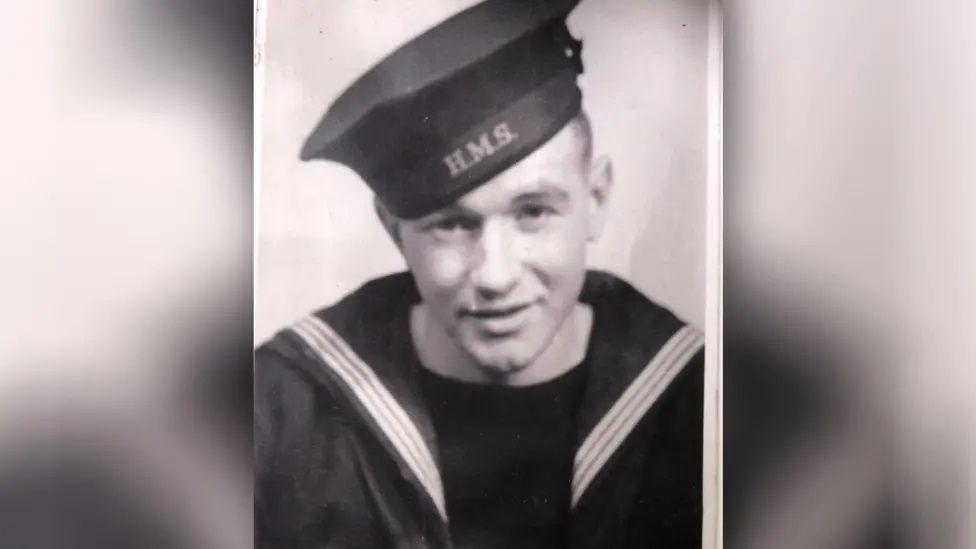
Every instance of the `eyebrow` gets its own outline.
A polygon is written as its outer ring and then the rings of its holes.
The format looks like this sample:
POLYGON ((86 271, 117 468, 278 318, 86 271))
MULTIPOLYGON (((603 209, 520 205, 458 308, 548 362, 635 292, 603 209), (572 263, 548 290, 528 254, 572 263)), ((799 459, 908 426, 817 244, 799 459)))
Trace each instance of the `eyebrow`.
MULTIPOLYGON (((540 181, 535 184, 536 188, 519 194, 510 200, 510 204, 516 204, 535 199, 549 199, 561 202, 569 202, 570 196, 567 191, 548 181, 540 181)), ((459 203, 455 202, 415 220, 421 223, 426 223, 438 221, 446 217, 459 216, 475 218, 483 215, 459 203)))
POLYGON ((569 193, 565 190, 549 182, 542 181, 538 183, 538 189, 525 192, 520 194, 513 199, 513 202, 542 198, 549 198, 561 201, 567 201, 569 198, 569 193))
POLYGON ((448 217, 454 216, 475 217, 480 216, 477 212, 458 203, 454 203, 430 213, 418 219, 419 222, 438 220, 448 217))

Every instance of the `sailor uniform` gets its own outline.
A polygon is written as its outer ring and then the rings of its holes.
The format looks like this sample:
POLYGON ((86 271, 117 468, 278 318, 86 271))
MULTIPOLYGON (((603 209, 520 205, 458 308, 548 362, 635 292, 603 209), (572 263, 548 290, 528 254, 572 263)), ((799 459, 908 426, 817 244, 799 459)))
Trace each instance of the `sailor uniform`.
POLYGON ((512 549, 562 549, 567 547, 573 456, 575 444, 574 416, 585 384, 588 362, 584 362, 551 380, 528 386, 512 386, 461 381, 441 376, 417 365, 424 397, 434 425, 440 468, 450 520, 449 529, 456 549, 504 547, 512 549))
MULTIPOLYGON (((585 360, 558 379, 521 389, 462 387, 423 371, 411 338, 409 311, 422 300, 410 273, 373 280, 337 303, 294 324, 255 351, 255 513, 256 547, 417 548, 548 545, 577 548, 701 546, 703 367, 701 334, 612 275, 589 271, 579 299, 594 311, 585 360), (480 439, 465 431, 466 420, 484 436, 480 439), (551 407, 537 401, 539 393, 556 400, 551 407), (485 412, 498 408, 497 423, 485 412)), ((334 101, 304 142, 301 159, 339 162, 356 171, 394 218, 417 219, 457 201, 539 149, 581 112, 582 43, 571 35, 564 21, 579 0, 488 0, 459 12, 424 32, 372 66, 334 101)))
MULTIPOLYGON (((373 280, 335 305, 303 319, 259 348, 255 356, 256 547, 395 547, 452 548, 451 497, 445 492, 444 471, 458 471, 466 466, 438 443, 438 422, 431 417, 430 383, 425 381, 409 332, 409 310, 421 301, 411 275, 404 273, 373 280)), ((559 522, 568 547, 700 547, 702 502, 703 336, 613 275, 590 271, 579 300, 592 307, 594 320, 585 361, 570 373, 583 376, 572 411, 571 464, 567 469, 564 504, 566 520, 559 522)))

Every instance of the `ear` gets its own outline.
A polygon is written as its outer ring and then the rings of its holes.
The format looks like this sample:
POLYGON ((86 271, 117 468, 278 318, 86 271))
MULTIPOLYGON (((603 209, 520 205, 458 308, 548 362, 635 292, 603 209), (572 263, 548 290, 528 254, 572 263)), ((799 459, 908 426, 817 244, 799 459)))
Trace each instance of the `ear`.
POLYGON ((374 209, 381 223, 397 247, 402 250, 401 241, 399 231, 399 221, 397 217, 389 211, 389 209, 380 201, 378 197, 374 197, 374 209))
POLYGON ((588 238, 591 242, 597 240, 601 235, 605 227, 608 200, 613 184, 612 164, 609 158, 605 156, 600 156, 591 165, 588 177, 588 187, 589 217, 588 238))

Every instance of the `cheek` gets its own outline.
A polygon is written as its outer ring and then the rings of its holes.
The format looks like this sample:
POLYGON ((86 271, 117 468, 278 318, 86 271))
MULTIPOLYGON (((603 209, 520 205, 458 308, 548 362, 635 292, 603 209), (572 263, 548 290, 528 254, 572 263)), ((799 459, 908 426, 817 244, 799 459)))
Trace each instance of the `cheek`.
POLYGON ((520 244, 523 248, 527 263, 548 284, 553 286, 568 282, 572 282, 583 277, 585 269, 587 240, 586 228, 577 218, 563 218, 550 230, 537 234, 525 236, 520 244))
POLYGON ((467 254, 460 247, 432 245, 418 240, 404 241, 404 258, 415 278, 419 289, 426 300, 436 295, 451 294, 462 284, 467 272, 467 254))

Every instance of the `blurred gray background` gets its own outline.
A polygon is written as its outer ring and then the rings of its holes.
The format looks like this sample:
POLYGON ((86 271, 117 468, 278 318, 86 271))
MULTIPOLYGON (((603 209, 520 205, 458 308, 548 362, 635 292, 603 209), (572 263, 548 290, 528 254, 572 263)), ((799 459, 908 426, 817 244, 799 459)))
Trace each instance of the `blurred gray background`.
POLYGON ((976 547, 974 496, 974 400, 976 349, 976 209, 976 1, 859 0, 782 2, 736 0, 725 3, 725 314, 724 371, 726 548, 771 548, 976 547))

